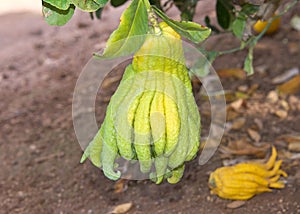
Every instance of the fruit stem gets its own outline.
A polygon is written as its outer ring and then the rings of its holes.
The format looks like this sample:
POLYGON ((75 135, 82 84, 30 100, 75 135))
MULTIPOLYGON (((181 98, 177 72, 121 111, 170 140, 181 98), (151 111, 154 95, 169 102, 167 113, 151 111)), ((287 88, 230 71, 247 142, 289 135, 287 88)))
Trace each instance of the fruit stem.
POLYGON ((150 32, 156 34, 156 35, 160 35, 161 33, 161 29, 160 29, 157 17, 153 9, 150 6, 150 9, 148 9, 148 18, 150 26, 150 32))

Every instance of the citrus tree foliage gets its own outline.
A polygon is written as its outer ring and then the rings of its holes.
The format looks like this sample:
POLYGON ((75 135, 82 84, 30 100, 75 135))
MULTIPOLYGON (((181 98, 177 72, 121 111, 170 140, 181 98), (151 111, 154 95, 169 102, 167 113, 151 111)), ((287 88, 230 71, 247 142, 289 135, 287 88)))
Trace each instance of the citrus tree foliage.
MULTIPOLYGON (((127 37, 142 35, 146 33, 148 29, 148 18, 147 11, 154 11, 154 16, 162 19, 179 34, 184 37, 195 43, 199 43, 211 35, 211 31, 215 34, 222 32, 230 32, 242 41, 240 47, 231 50, 220 52, 210 52, 203 50, 207 57, 212 60, 221 55, 241 50, 247 48, 249 51, 244 64, 244 70, 249 74, 253 74, 253 68, 252 64, 253 58, 253 49, 258 40, 262 37, 266 30, 255 36, 252 33, 252 26, 259 19, 272 21, 285 13, 290 8, 300 1, 298 0, 293 0, 286 5, 282 11, 274 16, 275 12, 281 4, 281 0, 216 0, 215 9, 218 25, 216 26, 211 24, 210 16, 203 17, 206 27, 202 26, 192 21, 195 13, 195 9, 199 0, 170 0, 166 1, 154 0, 141 0, 137 1, 133 0, 127 11, 122 16, 119 28, 113 33, 108 41, 108 44, 112 43, 116 44, 116 41, 125 39, 127 37), (182 21, 175 21, 168 17, 165 12, 172 6, 178 7, 182 21)), ((102 9, 108 2, 108 0, 43 0, 43 12, 45 20, 48 24, 53 25, 61 26, 67 23, 72 17, 76 8, 90 13, 92 18, 94 18, 94 13, 97 18, 101 18, 102 9)), ((134 52, 143 42, 141 38, 134 47, 128 48, 133 44, 121 44, 113 46, 108 46, 104 54, 105 56, 122 55, 124 50, 128 52, 134 52)), ((128 0, 112 0, 108 3, 115 7, 125 4, 128 0)))

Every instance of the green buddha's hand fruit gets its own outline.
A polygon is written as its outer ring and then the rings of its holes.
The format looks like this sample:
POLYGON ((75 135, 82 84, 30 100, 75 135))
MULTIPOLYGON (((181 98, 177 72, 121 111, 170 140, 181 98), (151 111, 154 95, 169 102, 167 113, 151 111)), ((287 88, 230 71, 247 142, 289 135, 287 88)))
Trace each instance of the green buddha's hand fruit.
POLYGON ((127 66, 119 86, 112 98, 108 106, 105 119, 99 131, 84 152, 81 163, 89 157, 94 165, 103 169, 105 175, 112 180, 116 180, 122 176, 115 163, 116 159, 121 158, 128 160, 138 160, 141 173, 149 173, 149 178, 159 184, 166 178, 169 183, 177 183, 183 175, 185 162, 194 158, 198 150, 200 133, 200 116, 192 92, 192 88, 187 70, 180 36, 165 23, 160 23, 161 32, 157 34, 148 34, 142 47, 135 53, 132 63, 127 66))

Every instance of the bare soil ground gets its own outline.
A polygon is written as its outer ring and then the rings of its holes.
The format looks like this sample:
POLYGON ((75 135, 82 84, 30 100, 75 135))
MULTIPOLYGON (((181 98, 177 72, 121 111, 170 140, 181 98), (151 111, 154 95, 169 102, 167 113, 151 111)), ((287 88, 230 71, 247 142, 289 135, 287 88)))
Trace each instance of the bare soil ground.
MULTIPOLYGON (((285 142, 277 142, 277 138, 285 134, 300 134, 300 94, 279 97, 289 104, 288 116, 282 119, 274 115, 273 109, 280 108, 279 100, 276 104, 268 102, 266 98, 271 89, 275 91, 275 87, 270 80, 292 67, 300 67, 300 32, 292 30, 288 23, 291 16, 299 12, 299 6, 284 16, 280 30, 274 35, 262 39, 255 50, 255 62, 256 74, 244 80, 225 79, 221 80, 226 90, 235 90, 242 85, 250 88, 254 85, 259 86, 238 112, 239 117, 246 117, 246 123, 240 130, 227 132, 224 138, 224 146, 230 141, 245 138, 251 141, 247 133, 247 128, 253 128, 259 119, 264 128, 258 131, 261 137, 260 143, 275 143, 284 160, 283 169, 289 173, 286 188, 256 196, 237 209, 226 208, 229 201, 210 195, 207 183, 209 173, 222 165, 225 156, 218 151, 206 165, 199 166, 196 159, 188 163, 186 171, 181 182, 175 185, 165 183, 156 185, 149 181, 124 181, 124 192, 116 193, 115 188, 116 183, 105 178, 101 171, 88 162, 84 164, 79 164, 82 151, 76 139, 72 123, 71 109, 73 92, 77 78, 93 52, 104 46, 106 40, 113 29, 117 26, 120 9, 107 8, 101 21, 90 21, 88 14, 78 14, 70 23, 63 27, 50 27, 45 23, 40 15, 29 13, 15 13, 0 16, 0 167, 0 213, 108 213, 114 206, 131 201, 133 206, 128 213, 241 213, 245 214, 256 213, 300 213, 300 158, 291 159, 283 153, 287 151, 285 142)), ((222 57, 214 63, 215 69, 237 67, 241 67, 245 54, 244 52, 222 57)), ((235 45, 230 36, 225 36, 213 38, 214 48, 225 49, 235 45)), ((208 128, 205 122, 210 117, 203 112, 203 134, 208 128)), ((198 103, 202 112, 206 111, 205 103, 198 103)), ((228 156, 228 160, 236 157, 228 156)))

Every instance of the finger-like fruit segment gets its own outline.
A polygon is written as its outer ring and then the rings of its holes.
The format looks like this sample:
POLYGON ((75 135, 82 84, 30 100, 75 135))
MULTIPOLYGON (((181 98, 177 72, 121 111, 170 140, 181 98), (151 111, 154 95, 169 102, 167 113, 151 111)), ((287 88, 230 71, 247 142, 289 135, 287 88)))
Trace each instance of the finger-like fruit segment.
POLYGON ((169 156, 174 150, 177 145, 178 141, 180 126, 180 118, 179 116, 177 107, 173 100, 167 95, 165 95, 164 98, 165 113, 166 125, 166 143, 164 152, 165 156, 169 156))
POLYGON ((155 155, 158 157, 162 155, 163 155, 165 147, 166 135, 166 121, 164 111, 164 97, 163 93, 159 92, 156 92, 153 98, 152 105, 151 103, 150 118, 151 132, 153 140, 154 148, 155 155))
POLYGON ((155 167, 156 171, 155 175, 156 179, 155 180, 156 184, 160 184, 163 180, 167 169, 168 159, 169 158, 167 158, 162 155, 163 156, 160 156, 156 158, 155 159, 155 167))
POLYGON ((172 174, 171 177, 167 178, 168 182, 172 184, 178 183, 182 177, 184 172, 185 166, 186 165, 183 165, 177 168, 172 170, 172 174))
POLYGON ((80 163, 83 163, 89 156, 91 161, 95 166, 100 167, 101 167, 101 164, 100 155, 102 151, 103 132, 103 128, 101 128, 86 149, 80 161, 80 163))
POLYGON ((152 101, 154 94, 154 92, 149 91, 151 92, 145 92, 141 98, 135 114, 134 121, 134 145, 138 160, 140 161, 140 168, 142 172, 147 172, 150 170, 152 161, 151 158, 151 152, 150 147, 151 143, 150 126, 150 118, 148 117, 150 110, 150 105, 152 101))
MULTIPOLYGON (((103 171, 106 176, 112 180, 116 180, 120 178, 121 174, 120 171, 115 172, 115 160, 118 153, 118 149, 116 143, 116 139, 114 129, 113 122, 111 117, 106 117, 104 123, 103 144, 102 150, 100 158, 103 167, 103 171)), ((109 106, 108 109, 107 113, 110 114, 111 112, 110 113, 111 108, 109 106)))
POLYGON ((272 167, 273 167, 276 160, 277 155, 277 151, 275 147, 273 145, 272 147, 272 152, 270 157, 266 164, 265 163, 266 169, 270 170, 272 167))

